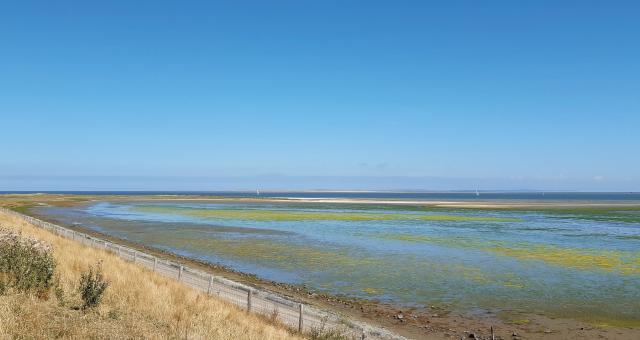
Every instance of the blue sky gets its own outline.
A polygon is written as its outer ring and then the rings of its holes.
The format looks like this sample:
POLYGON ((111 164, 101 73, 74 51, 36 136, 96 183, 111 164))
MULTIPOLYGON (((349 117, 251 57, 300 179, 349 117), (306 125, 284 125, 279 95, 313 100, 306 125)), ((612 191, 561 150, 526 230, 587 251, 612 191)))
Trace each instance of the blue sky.
POLYGON ((0 3, 0 144, 0 190, 250 189, 257 186, 276 189, 466 189, 478 186, 485 189, 606 190, 640 191, 640 27, 638 2, 604 1, 361 1, 293 1, 165 2, 159 1, 49 2, 13 1, 0 3))

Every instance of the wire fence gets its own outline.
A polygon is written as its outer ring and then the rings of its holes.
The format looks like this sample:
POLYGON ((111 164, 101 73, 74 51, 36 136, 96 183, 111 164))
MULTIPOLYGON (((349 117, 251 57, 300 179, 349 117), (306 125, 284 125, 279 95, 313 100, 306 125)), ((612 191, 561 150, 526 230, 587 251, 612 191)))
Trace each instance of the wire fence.
POLYGON ((384 329, 346 319, 337 314, 297 302, 268 291, 252 287, 215 275, 198 270, 127 247, 54 224, 8 209, 0 207, 0 211, 20 218, 36 226, 89 246, 111 252, 123 259, 145 267, 152 271, 169 278, 174 279, 184 284, 230 302, 250 312, 258 313, 277 320, 288 326, 302 333, 318 332, 332 330, 338 332, 348 338, 357 339, 404 339, 384 329))

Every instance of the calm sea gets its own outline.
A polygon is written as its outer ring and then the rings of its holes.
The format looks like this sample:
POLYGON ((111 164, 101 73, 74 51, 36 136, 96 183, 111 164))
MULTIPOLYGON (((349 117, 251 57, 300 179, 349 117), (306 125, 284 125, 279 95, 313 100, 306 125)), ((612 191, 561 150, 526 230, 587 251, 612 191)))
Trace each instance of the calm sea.
MULTIPOLYGON (((296 198, 340 198, 365 199, 440 200, 542 200, 577 201, 640 201, 640 192, 482 192, 409 192, 354 192, 320 191, 261 191, 259 196, 273 198, 277 197, 296 198)), ((71 194, 80 195, 206 195, 236 197, 256 197, 257 193, 252 191, 133 191, 0 191, 0 194, 31 193, 71 194)))

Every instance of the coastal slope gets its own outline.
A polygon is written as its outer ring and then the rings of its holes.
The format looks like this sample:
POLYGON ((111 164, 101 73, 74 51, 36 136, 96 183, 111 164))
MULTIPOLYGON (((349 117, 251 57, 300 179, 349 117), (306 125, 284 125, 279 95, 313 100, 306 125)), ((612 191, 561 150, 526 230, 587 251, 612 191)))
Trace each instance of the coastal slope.
POLYGON ((299 338, 281 326, 261 317, 247 313, 230 304, 192 289, 120 259, 114 255, 100 250, 90 248, 39 229, 15 217, 0 213, 0 226, 17 231, 26 237, 35 238, 51 245, 56 263, 56 278, 59 282, 59 289, 65 292, 64 300, 52 295, 47 298, 33 296, 28 294, 7 294, 0 296, 0 338, 179 338, 222 339, 294 339, 299 338), (83 311, 79 308, 80 300, 77 288, 81 273, 100 262, 104 275, 109 284, 102 303, 96 310, 83 311))

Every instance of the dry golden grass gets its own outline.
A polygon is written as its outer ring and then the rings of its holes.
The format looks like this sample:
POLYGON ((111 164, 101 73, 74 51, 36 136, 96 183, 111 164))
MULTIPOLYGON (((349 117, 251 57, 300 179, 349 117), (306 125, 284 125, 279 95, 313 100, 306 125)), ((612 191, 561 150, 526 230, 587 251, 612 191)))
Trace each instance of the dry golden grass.
POLYGON ((0 296, 0 338, 24 339, 45 338, 78 338, 123 339, 132 338, 169 339, 280 339, 298 338, 283 327, 270 323, 264 318, 249 314, 230 304, 155 274, 104 251, 91 248, 55 235, 31 225, 17 218, 0 212, 0 224, 21 231, 23 235, 35 237, 52 245, 57 263, 56 274, 65 293, 61 302, 53 292, 47 301, 29 295, 15 294, 0 296), (100 306, 95 310, 84 312, 79 308, 82 303, 77 290, 80 274, 101 260, 104 275, 110 284, 100 306))

